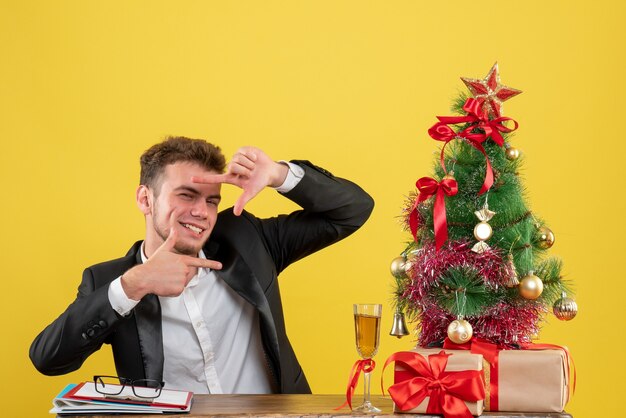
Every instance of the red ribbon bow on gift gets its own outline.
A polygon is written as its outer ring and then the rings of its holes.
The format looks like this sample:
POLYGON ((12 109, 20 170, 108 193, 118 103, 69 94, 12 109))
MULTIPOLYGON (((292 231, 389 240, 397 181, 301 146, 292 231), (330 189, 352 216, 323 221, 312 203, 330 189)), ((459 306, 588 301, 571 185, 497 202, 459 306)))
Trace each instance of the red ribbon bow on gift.
POLYGON ((489 386, 489 398, 486 403, 491 411, 499 411, 499 350, 505 348, 474 336, 471 340, 463 344, 457 344, 445 337, 443 349, 469 350, 475 354, 481 354, 490 365, 489 386))
POLYGON ((471 418, 472 416, 464 401, 476 402, 485 398, 484 383, 481 372, 477 370, 470 370, 449 372, 445 370, 449 355, 442 351, 440 353, 428 356, 428 359, 415 352, 399 352, 392 355, 387 359, 385 366, 394 361, 400 363, 412 373, 414 377, 392 385, 388 391, 396 405, 403 411, 415 408, 427 397, 429 398, 426 414, 443 414, 445 418, 471 418))
POLYGON ((361 372, 370 373, 374 370, 375 366, 375 361, 371 359, 364 359, 360 360, 357 360, 353 366, 349 377, 346 394, 346 402, 340 406, 334 409, 339 410, 343 408, 347 405, 352 409, 351 401, 359 379, 361 372))
POLYGON ((490 121, 486 112, 480 112, 481 105, 481 101, 469 97, 462 108, 468 113, 464 116, 437 116, 439 122, 432 126, 428 131, 429 135, 436 140, 445 142, 440 155, 440 163, 445 172, 444 155, 445 147, 452 140, 456 138, 461 138, 466 140, 486 157, 486 172, 483 184, 478 194, 480 195, 490 189, 494 181, 493 171, 488 157, 482 143, 490 137, 499 147, 503 146, 504 142, 501 132, 510 133, 518 128, 518 123, 513 119, 506 117, 499 117, 490 121), (458 132, 454 131, 449 125, 458 124, 461 123, 470 123, 468 127, 458 132), (515 124, 514 128, 509 128, 502 123, 510 120, 515 124), (476 132, 472 132, 477 128, 481 129, 484 133, 476 132))
POLYGON ((448 238, 445 202, 445 196, 453 196, 457 194, 458 190, 458 183, 452 178, 445 178, 438 182, 434 179, 429 177, 423 177, 416 181, 416 186, 420 193, 413 206, 409 218, 409 225, 414 238, 417 242, 417 230, 419 226, 419 217, 417 211, 417 206, 424 201, 434 195, 436 196, 433 211, 433 220, 435 236, 436 248, 438 251, 448 238))

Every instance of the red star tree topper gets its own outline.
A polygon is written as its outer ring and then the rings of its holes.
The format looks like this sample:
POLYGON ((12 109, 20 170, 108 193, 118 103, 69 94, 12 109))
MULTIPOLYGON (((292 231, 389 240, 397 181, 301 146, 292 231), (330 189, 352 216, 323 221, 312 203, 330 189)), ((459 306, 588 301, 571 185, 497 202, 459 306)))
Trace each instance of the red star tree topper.
POLYGON ((482 110, 486 112, 492 118, 496 118, 501 116, 502 106, 502 102, 521 93, 521 90, 508 87, 500 83, 499 71, 497 61, 491 69, 485 78, 481 80, 462 77, 460 78, 466 85, 474 97, 482 102, 482 110))

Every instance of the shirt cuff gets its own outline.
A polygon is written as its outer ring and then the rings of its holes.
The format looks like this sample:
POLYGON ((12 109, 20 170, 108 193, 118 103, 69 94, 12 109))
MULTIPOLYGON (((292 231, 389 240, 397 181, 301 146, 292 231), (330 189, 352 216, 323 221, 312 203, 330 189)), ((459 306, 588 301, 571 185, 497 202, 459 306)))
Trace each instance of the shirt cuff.
POLYGON ((127 316, 130 312, 139 302, 132 299, 128 298, 123 289, 121 282, 121 276, 110 283, 108 291, 108 298, 111 305, 114 310, 119 314, 123 316, 127 316))
POLYGON ((279 186, 274 188, 276 190, 282 193, 286 193, 292 190, 300 181, 303 177, 305 173, 304 169, 298 165, 293 163, 281 160, 278 162, 287 165, 289 169, 287 175, 283 184, 279 186))

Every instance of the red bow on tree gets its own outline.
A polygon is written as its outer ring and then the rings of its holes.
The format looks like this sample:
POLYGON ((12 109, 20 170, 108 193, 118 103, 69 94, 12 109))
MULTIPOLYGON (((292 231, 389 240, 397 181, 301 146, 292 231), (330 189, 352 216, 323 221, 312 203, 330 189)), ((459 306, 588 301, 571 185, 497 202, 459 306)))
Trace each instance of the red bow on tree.
POLYGON ((437 116, 439 121, 428 130, 429 135, 436 140, 445 142, 440 155, 440 163, 445 172, 444 157, 445 146, 452 140, 456 138, 465 139, 480 152, 485 156, 486 162, 486 172, 484 181, 479 193, 479 195, 490 189, 494 181, 493 171, 491 167, 490 162, 482 143, 490 137, 499 147, 503 146, 504 142, 501 132, 508 133, 518 129, 518 123, 512 119, 507 117, 499 117, 489 121, 487 113, 480 111, 482 105, 480 100, 468 98, 462 108, 468 113, 464 116, 437 116), (468 127, 458 132, 454 131, 449 125, 459 124, 460 123, 466 123, 470 124, 468 127), (509 128, 502 123, 509 120, 514 122, 514 128, 509 128), (484 132, 474 132, 476 128, 484 132))
POLYGON ((481 110, 482 104, 485 100, 479 100, 472 98, 468 98, 462 108, 468 114, 464 116, 438 116, 437 119, 444 124, 448 124, 471 123, 470 130, 477 127, 483 130, 485 140, 490 137, 498 146, 503 146, 504 140, 501 133, 509 133, 515 131, 518 127, 518 123, 511 118, 501 116, 490 120, 487 113, 481 110), (514 124, 514 128, 510 128, 502 124, 507 121, 512 121, 514 124))
POLYGON ((445 202, 445 196, 453 196, 457 194, 458 190, 458 184, 454 178, 444 178, 439 182, 432 178, 428 177, 423 177, 416 181, 416 186, 420 192, 418 197, 415 201, 409 217, 409 225, 414 238, 417 242, 417 230, 419 226, 419 217, 417 211, 417 206, 424 201, 434 195, 436 196, 433 208, 433 220, 435 236, 436 249, 439 250, 448 238, 445 202))
POLYGON ((483 400, 485 396, 484 383, 481 371, 476 370, 454 371, 445 371, 449 355, 442 351, 440 353, 431 355, 426 358, 416 352, 399 352, 394 354, 387 359, 385 366, 394 361, 402 364, 414 377, 392 385, 388 391, 396 405, 404 411, 417 407, 428 396, 429 398, 426 414, 443 414, 445 418, 471 418, 472 416, 464 401, 473 402, 483 400))

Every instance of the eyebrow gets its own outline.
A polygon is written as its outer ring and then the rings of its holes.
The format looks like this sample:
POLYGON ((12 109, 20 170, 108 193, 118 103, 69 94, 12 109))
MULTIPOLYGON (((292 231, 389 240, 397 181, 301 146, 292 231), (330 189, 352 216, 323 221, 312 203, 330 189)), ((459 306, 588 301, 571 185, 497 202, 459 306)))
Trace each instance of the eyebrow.
MULTIPOLYGON (((176 191, 180 191, 182 190, 187 191, 196 195, 200 195, 202 193, 196 189, 192 187, 185 185, 181 185, 183 186, 179 186, 174 189, 176 191)), ((221 201, 221 195, 219 194, 212 194, 214 195, 209 195, 208 198, 216 199, 220 199, 221 201)))

